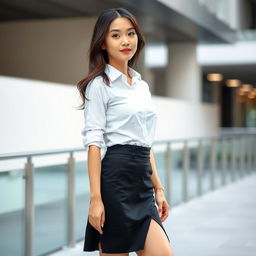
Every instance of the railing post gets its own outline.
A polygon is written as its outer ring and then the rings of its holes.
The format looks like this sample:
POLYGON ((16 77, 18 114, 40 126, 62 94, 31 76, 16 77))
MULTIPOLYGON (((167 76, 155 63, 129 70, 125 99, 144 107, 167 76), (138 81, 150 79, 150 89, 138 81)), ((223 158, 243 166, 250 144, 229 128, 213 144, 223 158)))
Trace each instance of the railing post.
POLYGON ((226 160, 227 162, 226 155, 227 155, 226 152, 227 151, 226 148, 226 141, 224 136, 221 140, 221 149, 222 163, 221 161, 222 165, 222 169, 221 167, 222 173, 222 185, 225 185, 226 183, 226 160))
POLYGON ((75 247, 75 206, 76 208, 75 199, 75 178, 74 167, 75 161, 73 156, 73 152, 70 152, 70 155, 68 159, 67 174, 68 172, 68 191, 67 189, 68 196, 67 194, 68 202, 67 207, 69 208, 67 209, 68 215, 67 222, 68 232, 68 237, 67 246, 70 247, 75 247))
POLYGON ((34 254, 34 167, 32 161, 32 157, 28 155, 27 160, 24 167, 25 171, 25 175, 23 177, 25 180, 25 255, 28 256, 33 256, 34 254))
POLYGON ((202 195, 202 174, 203 164, 202 147, 202 140, 199 140, 198 142, 198 146, 197 163, 197 193, 199 196, 202 195))
POLYGON ((188 188, 189 164, 189 153, 188 144, 187 140, 184 141, 183 156, 183 201, 186 202, 188 201, 188 188))
POLYGON ((236 144, 236 139, 233 135, 232 140, 232 159, 231 157, 232 164, 232 168, 231 172, 232 176, 232 181, 235 181, 236 179, 236 161, 237 157, 236 159, 237 153, 236 155, 237 150, 236 146, 237 142, 236 144))
POLYGON ((166 197, 168 204, 169 202, 170 207, 172 207, 172 195, 171 191, 172 187, 171 185, 173 173, 172 170, 172 160, 171 147, 171 143, 169 142, 167 142, 166 152, 165 156, 166 170, 165 174, 166 178, 166 184, 165 182, 166 188, 166 197))
POLYGON ((214 190, 215 188, 215 180, 216 164, 216 146, 215 139, 212 139, 211 142, 210 155, 211 171, 210 180, 210 184, 211 190, 214 190))

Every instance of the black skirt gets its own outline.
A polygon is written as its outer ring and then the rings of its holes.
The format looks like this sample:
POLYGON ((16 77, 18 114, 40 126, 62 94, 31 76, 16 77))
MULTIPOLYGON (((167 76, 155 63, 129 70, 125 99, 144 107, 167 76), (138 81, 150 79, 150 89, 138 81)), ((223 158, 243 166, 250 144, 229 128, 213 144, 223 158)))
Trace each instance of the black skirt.
POLYGON ((102 160, 101 177, 101 196, 105 211, 105 221, 103 229, 102 227, 103 234, 101 234, 89 223, 88 216, 85 232, 84 246, 83 251, 92 251, 99 250, 98 244, 101 242, 102 253, 125 253, 132 252, 144 249, 145 242, 151 219, 152 218, 162 227, 170 243, 170 240, 160 220, 155 202, 153 186, 151 179, 152 170, 150 160, 150 147, 146 147, 126 144, 125 145, 117 144, 107 148, 105 155, 102 160))

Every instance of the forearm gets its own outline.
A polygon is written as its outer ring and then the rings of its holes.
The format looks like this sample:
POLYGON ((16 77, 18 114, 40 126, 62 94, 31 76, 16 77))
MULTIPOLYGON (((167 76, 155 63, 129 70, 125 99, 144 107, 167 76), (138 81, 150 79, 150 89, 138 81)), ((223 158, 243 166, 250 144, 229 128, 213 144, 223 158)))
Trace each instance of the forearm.
POLYGON ((88 151, 88 168, 90 187, 90 199, 99 199, 101 200, 100 180, 101 172, 101 153, 100 148, 95 145, 90 145, 88 151))
POLYGON ((162 185, 159 177, 157 172, 156 165, 153 152, 151 147, 150 154, 150 161, 152 169, 151 181, 152 181, 154 189, 157 190, 157 189, 162 187, 162 185))

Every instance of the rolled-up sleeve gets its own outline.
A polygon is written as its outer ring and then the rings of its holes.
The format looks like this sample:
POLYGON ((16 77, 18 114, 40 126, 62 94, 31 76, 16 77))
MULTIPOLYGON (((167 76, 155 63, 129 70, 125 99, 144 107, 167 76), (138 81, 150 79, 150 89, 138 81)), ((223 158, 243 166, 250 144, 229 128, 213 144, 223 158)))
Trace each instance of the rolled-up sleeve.
POLYGON ((107 108, 106 99, 106 95, 104 95, 104 89, 102 84, 98 81, 94 79, 87 86, 86 92, 86 96, 89 100, 85 100, 84 119, 84 126, 82 130, 83 140, 83 145, 87 150, 90 145, 95 145, 102 149, 105 143, 103 135, 105 131, 106 125, 106 112, 107 108))

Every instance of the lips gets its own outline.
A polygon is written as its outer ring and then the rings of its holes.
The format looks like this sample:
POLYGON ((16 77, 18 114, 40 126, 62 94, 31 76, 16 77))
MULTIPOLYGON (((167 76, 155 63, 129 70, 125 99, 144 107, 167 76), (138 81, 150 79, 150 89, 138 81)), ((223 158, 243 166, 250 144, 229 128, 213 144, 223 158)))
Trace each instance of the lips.
POLYGON ((132 50, 129 48, 125 48, 119 51, 123 52, 130 52, 132 50))

